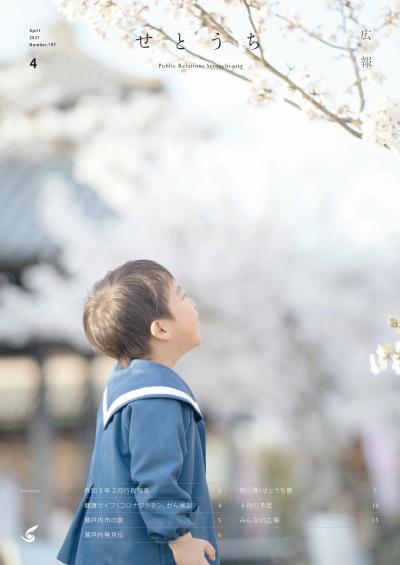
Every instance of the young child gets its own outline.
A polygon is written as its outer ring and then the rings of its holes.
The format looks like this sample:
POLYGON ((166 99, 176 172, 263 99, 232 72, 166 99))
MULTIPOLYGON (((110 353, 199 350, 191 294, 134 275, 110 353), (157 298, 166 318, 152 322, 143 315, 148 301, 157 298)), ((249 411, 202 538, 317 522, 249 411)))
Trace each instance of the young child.
POLYGON ((195 565, 220 564, 213 511, 206 479, 206 457, 205 424, 201 411, 190 388, 173 367, 184 354, 201 343, 197 311, 194 301, 187 296, 167 269, 152 260, 137 260, 128 262, 108 273, 96 283, 86 301, 83 317, 84 330, 93 349, 117 360, 107 382, 97 416, 95 443, 86 488, 69 530, 57 556, 58 560, 69 565, 195 565))

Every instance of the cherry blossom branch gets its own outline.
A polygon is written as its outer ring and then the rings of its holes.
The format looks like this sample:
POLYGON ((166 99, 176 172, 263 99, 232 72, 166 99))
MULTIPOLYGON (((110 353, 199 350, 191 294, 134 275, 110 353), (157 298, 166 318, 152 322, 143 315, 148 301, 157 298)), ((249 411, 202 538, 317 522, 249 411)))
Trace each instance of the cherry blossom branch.
MULTIPOLYGON (((160 33, 164 36, 166 40, 176 44, 176 41, 164 30, 153 25, 147 22, 146 26, 160 33)), ((196 58, 212 64, 219 65, 216 61, 212 60, 201 55, 185 47, 182 48, 196 58)), ((218 67, 223 71, 235 76, 249 83, 253 83, 251 79, 232 70, 224 67, 218 67)), ((283 100, 297 109, 302 110, 301 106, 297 104, 293 101, 285 97, 283 100)), ((239 42, 231 36, 232 41, 239 47, 239 42)), ((266 89, 262 89, 267 93, 273 93, 272 89, 266 89)), ((260 59, 254 55, 250 50, 249 52, 250 55, 258 60, 260 59)))
MULTIPOLYGON (((331 48, 347 52, 352 63, 356 79, 349 89, 356 85, 359 92, 360 102, 359 112, 363 111, 365 104, 365 97, 362 85, 362 81, 358 67, 354 49, 349 46, 344 46, 335 44, 325 39, 319 34, 309 30, 301 23, 292 20, 287 17, 274 12, 274 16, 288 23, 291 28, 300 30, 310 37, 331 48)), ((352 122, 355 126, 361 124, 357 119, 352 122)), ((344 19, 345 17, 342 8, 342 12, 344 19)), ((349 119, 345 120, 351 122, 351 119, 349 119)))
POLYGON ((289 24, 289 28, 298 29, 302 31, 307 35, 312 38, 332 48, 340 50, 346 50, 348 48, 340 45, 334 44, 323 38, 316 33, 311 31, 304 27, 304 25, 299 22, 295 22, 287 17, 277 13, 274 13, 274 16, 284 21, 289 24))
MULTIPOLYGON (((310 96, 306 91, 296 84, 287 76, 283 74, 275 68, 269 63, 264 59, 264 65, 274 74, 286 82, 291 88, 300 92, 303 97, 318 109, 332 121, 336 122, 339 125, 354 136, 360 139, 362 137, 361 133, 355 130, 349 126, 347 122, 329 110, 322 104, 310 96)), ((355 123, 352 119, 350 123, 355 123)))
MULTIPOLYGON (((364 80, 357 65, 356 48, 349 37, 346 45, 338 43, 334 34, 332 41, 319 32, 319 28, 310 29, 300 21, 297 16, 292 17, 268 10, 268 14, 286 23, 289 29, 298 29, 309 37, 332 49, 347 55, 353 69, 355 80, 342 94, 353 96, 354 86, 357 90, 359 101, 358 112, 353 114, 348 104, 332 103, 324 95, 338 94, 334 92, 323 92, 318 85, 314 86, 311 81, 302 82, 307 75, 298 78, 290 76, 291 68, 286 74, 272 64, 266 54, 261 36, 264 30, 264 12, 256 18, 254 10, 260 10, 265 7, 262 2, 247 0, 240 0, 258 44, 258 52, 237 40, 227 24, 225 15, 209 11, 197 0, 168 2, 167 9, 173 8, 176 17, 182 15, 199 27, 196 33, 204 28, 221 34, 221 39, 239 49, 253 64, 243 74, 182 45, 180 49, 175 40, 161 27, 152 24, 143 16, 143 12, 151 9, 139 0, 119 4, 119 0, 73 0, 53 0, 70 19, 87 18, 102 37, 106 37, 109 29, 124 31, 124 40, 131 48, 136 44, 132 37, 139 25, 158 32, 171 55, 179 60, 185 60, 174 50, 168 48, 169 44, 175 44, 178 49, 201 61, 206 62, 227 73, 249 83, 252 87, 252 96, 249 101, 257 103, 278 98, 300 111, 304 111, 312 118, 316 116, 337 124, 343 129, 358 139, 364 138, 387 148, 394 148, 400 152, 400 139, 396 129, 400 101, 389 99, 379 106, 379 110, 374 107, 365 112, 366 98, 363 86, 364 80), (269 85, 265 77, 269 73, 274 77, 269 85)), ((360 27, 357 11, 360 6, 353 5, 350 0, 338 0, 338 10, 341 14, 343 33, 347 34, 347 23, 352 22, 360 27)), ((390 8, 383 15, 383 25, 390 32, 395 31, 400 24, 400 17, 390 8)))
MULTIPOLYGON (((364 92, 362 86, 362 82, 358 67, 356 58, 354 54, 354 49, 350 47, 350 41, 349 39, 348 49, 349 57, 352 63, 354 70, 356 78, 355 84, 357 88, 359 93, 360 103, 359 112, 362 112, 365 106, 365 97, 364 92)), ((342 16, 343 30, 346 34, 347 30, 346 21, 346 16, 344 12, 344 8, 342 4, 340 4, 340 9, 342 16)), ((349 12, 349 16, 351 20, 358 24, 359 24, 358 20, 355 17, 353 9, 351 6, 350 1, 347 5, 349 12)))
MULTIPOLYGON (((316 100, 297 84, 270 64, 265 58, 261 40, 259 33, 255 25, 251 14, 250 7, 247 0, 243 0, 246 7, 247 13, 254 32, 259 43, 261 57, 256 56, 250 49, 245 49, 248 55, 254 59, 257 63, 261 63, 265 68, 280 79, 287 83, 293 90, 297 91, 308 101, 324 114, 329 120, 337 123, 347 131, 356 137, 361 138, 361 134, 349 126, 348 123, 357 123, 351 118, 341 118, 329 110, 321 103, 316 100)), ((208 17, 212 22, 235 47, 240 45, 238 41, 224 28, 220 27, 220 24, 198 3, 194 6, 201 11, 202 17, 208 17)), ((291 100, 285 97, 283 100, 302 112, 302 107, 291 100)), ((222 68, 225 72, 229 72, 245 80, 252 82, 251 80, 228 69, 222 68)), ((197 58, 210 61, 200 55, 185 48, 190 53, 197 58)), ((168 37, 164 30, 157 29, 168 37)), ((267 92, 271 92, 271 89, 263 89, 267 92)))
POLYGON ((331 120, 339 124, 343 128, 354 136, 358 138, 362 137, 361 133, 350 127, 347 122, 343 121, 340 117, 329 110, 321 103, 316 100, 311 96, 302 88, 291 80, 288 76, 282 73, 268 62, 265 57, 261 45, 261 39, 253 21, 247 0, 243 0, 243 2, 246 6, 250 22, 256 35, 259 40, 260 45, 261 59, 264 66, 273 74, 288 84, 293 90, 297 90, 302 96, 303 98, 307 100, 331 120))
POLYGON ((222 33, 228 43, 238 46, 239 44, 237 40, 232 36, 232 32, 221 24, 217 22, 213 16, 199 4, 197 3, 193 5, 201 12, 202 18, 209 21, 212 25, 222 33))
POLYGON ((247 1, 243 0, 243 2, 245 5, 248 15, 249 20, 256 37, 259 44, 260 51, 262 60, 265 61, 264 53, 262 45, 262 42, 258 31, 254 23, 251 12, 250 7, 247 1))

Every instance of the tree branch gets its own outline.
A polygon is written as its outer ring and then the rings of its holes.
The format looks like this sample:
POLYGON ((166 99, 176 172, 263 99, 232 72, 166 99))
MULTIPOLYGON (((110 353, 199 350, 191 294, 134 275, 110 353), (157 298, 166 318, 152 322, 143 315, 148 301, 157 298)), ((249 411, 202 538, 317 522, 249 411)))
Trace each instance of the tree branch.
MULTIPOLYGON (((301 87, 293 82, 290 78, 279 71, 267 61, 262 50, 261 41, 260 42, 261 59, 257 57, 268 70, 276 76, 287 83, 292 89, 298 91, 302 96, 302 97, 308 101, 331 120, 339 124, 343 128, 354 136, 358 138, 362 137, 360 133, 349 126, 347 121, 342 120, 340 117, 329 110, 323 104, 319 102, 310 95, 301 87)), ((249 18, 256 35, 259 36, 252 19, 250 9, 246 0, 243 1, 247 9, 249 18)))
MULTIPOLYGON (((351 60, 356 78, 355 84, 357 87, 360 101, 359 112, 363 111, 365 104, 365 97, 364 92, 362 86, 362 82, 358 67, 356 58, 354 54, 354 49, 350 45, 350 40, 348 40, 348 44, 347 49, 349 56, 350 60, 351 60)), ((342 17, 343 29, 345 33, 347 32, 346 19, 344 8, 341 3, 339 7, 342 17)), ((358 21, 355 17, 350 2, 348 2, 347 6, 349 10, 349 16, 351 20, 359 25, 358 21)))
POLYGON ((301 24, 294 22, 288 18, 277 13, 274 13, 274 16, 288 23, 294 28, 298 29, 302 31, 307 35, 312 38, 332 48, 340 50, 347 50, 347 47, 340 46, 332 43, 324 39, 317 34, 308 30, 301 24))
POLYGON ((244 5, 245 4, 248 15, 249 20, 251 24, 259 45, 261 56, 261 57, 264 61, 264 55, 261 38, 255 25, 252 17, 250 7, 247 1, 248 0, 243 0, 244 5))

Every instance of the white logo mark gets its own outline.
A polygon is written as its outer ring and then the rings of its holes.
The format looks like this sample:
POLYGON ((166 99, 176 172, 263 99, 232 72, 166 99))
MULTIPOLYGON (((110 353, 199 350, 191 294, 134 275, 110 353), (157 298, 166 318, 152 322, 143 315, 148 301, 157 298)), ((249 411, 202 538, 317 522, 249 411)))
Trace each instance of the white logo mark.
POLYGON ((35 541, 35 537, 33 534, 33 532, 37 529, 39 525, 35 525, 27 530, 25 533, 25 537, 21 535, 20 537, 26 542, 30 543, 34 541, 35 541))

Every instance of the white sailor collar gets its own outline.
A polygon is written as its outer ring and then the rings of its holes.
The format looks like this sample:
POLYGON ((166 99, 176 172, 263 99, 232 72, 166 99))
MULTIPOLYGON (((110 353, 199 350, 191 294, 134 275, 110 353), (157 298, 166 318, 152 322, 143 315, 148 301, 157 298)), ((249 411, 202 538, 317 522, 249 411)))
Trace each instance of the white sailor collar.
POLYGON ((104 429, 117 411, 130 402, 144 397, 164 397, 175 398, 188 403, 193 407, 196 421, 203 419, 201 411, 189 386, 174 369, 155 361, 144 359, 133 359, 127 368, 122 368, 116 363, 107 382, 103 395, 102 403, 103 419, 103 425, 104 429))

